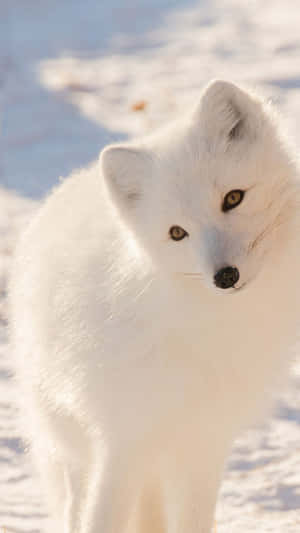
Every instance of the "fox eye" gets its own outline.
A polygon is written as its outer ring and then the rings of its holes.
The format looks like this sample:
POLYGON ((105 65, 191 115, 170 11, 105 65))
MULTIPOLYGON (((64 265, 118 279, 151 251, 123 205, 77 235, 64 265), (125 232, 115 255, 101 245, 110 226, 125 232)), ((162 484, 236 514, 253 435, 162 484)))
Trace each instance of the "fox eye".
POLYGON ((188 234, 184 229, 179 226, 172 226, 169 231, 170 236, 173 240, 178 241, 182 240, 184 237, 188 236, 188 234))
POLYGON ((233 190, 227 193, 224 198, 222 206, 222 211, 225 212, 234 208, 238 206, 242 201, 244 197, 244 191, 240 190, 236 189, 238 190, 233 190))

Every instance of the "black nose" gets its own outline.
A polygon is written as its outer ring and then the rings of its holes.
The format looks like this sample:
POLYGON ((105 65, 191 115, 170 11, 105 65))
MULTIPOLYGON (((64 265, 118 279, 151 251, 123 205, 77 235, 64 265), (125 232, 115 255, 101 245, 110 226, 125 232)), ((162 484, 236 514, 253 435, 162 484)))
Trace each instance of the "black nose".
POLYGON ((214 279, 215 285, 220 288, 225 289, 233 287, 238 281, 240 276, 239 277, 239 272, 237 268, 229 266, 221 269, 215 274, 214 279))

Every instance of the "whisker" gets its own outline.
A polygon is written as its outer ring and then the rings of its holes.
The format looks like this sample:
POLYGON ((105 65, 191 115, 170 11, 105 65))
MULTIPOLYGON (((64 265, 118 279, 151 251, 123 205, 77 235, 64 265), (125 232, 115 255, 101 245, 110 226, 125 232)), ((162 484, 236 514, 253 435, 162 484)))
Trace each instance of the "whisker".
POLYGON ((184 273, 182 274, 186 277, 192 278, 203 279, 203 276, 201 274, 197 273, 184 273))
POLYGON ((279 228, 284 225, 287 221, 282 215, 282 213, 279 213, 272 223, 265 227, 263 231, 251 242, 248 248, 248 253, 250 253, 255 247, 261 243, 261 241, 271 233, 279 228))

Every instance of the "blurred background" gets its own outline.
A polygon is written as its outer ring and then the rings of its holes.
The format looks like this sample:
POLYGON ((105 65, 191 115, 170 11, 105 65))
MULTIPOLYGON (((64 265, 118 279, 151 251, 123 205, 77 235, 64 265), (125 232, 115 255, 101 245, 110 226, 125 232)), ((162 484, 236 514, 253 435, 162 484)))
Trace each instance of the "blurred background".
MULTIPOLYGON (((282 114, 284 123, 297 146, 300 139, 300 0, 78 0, 0 0, 0 343, 0 526, 7 526, 7 532, 40 532, 45 520, 45 512, 38 482, 23 444, 18 427, 14 399, 18 393, 13 381, 13 367, 8 347, 6 327, 7 321, 6 287, 14 244, 19 233, 43 197, 76 167, 84 166, 97 157, 104 144, 149 132, 196 102, 202 87, 214 77, 251 85, 273 101, 282 114)), ((294 363, 289 390, 281 398, 278 409, 264 426, 249 432, 237 443, 229 462, 217 509, 217 533, 266 532, 295 533, 300 531, 300 375, 299 364, 294 363)))
POLYGON ((75 167, 84 165, 97 156, 103 144, 132 135, 140 134, 160 124, 198 98, 200 89, 212 78, 219 77, 246 83, 263 90, 267 97, 272 97, 288 119, 291 132, 297 135, 297 124, 300 117, 300 76, 299 50, 300 6, 298 0, 248 0, 109 0, 0 0, 0 77, 2 116, 1 127, 1 184, 28 196, 38 198, 45 194, 60 176, 65 176, 75 167))

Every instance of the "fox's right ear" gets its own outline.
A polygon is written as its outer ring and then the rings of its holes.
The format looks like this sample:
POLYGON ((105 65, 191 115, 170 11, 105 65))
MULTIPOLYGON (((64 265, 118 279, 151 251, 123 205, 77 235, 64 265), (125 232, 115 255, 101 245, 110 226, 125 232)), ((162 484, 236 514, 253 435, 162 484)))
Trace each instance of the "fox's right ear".
POLYGON ((150 155, 144 148, 128 145, 112 145, 105 148, 100 155, 100 164, 105 181, 113 201, 121 208, 132 209, 136 206, 140 198, 143 194, 145 182, 151 166, 151 159, 150 155))
POLYGON ((203 93, 197 112, 196 119, 201 120, 207 139, 214 144, 222 143, 229 144, 245 139, 250 142, 256 139, 260 133, 260 128, 265 114, 263 110, 262 102, 250 92, 244 90, 230 82, 219 80, 215 80, 206 87, 203 93))

